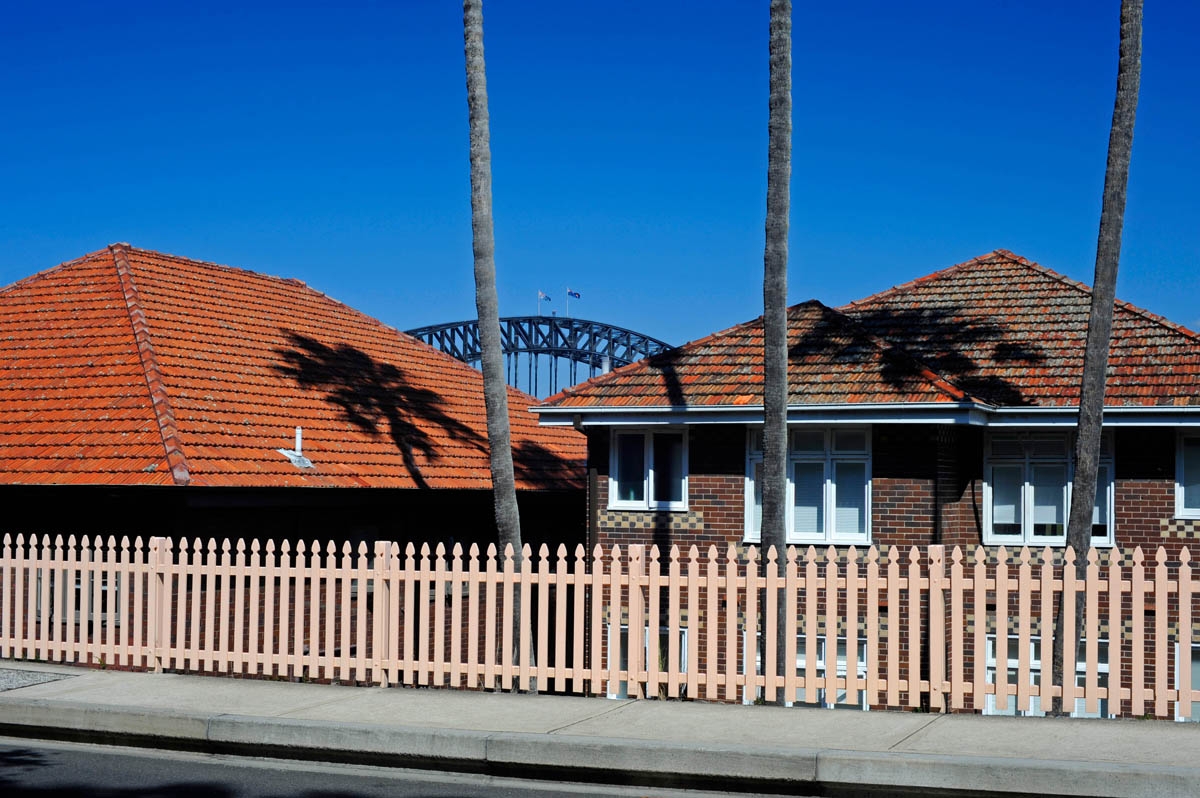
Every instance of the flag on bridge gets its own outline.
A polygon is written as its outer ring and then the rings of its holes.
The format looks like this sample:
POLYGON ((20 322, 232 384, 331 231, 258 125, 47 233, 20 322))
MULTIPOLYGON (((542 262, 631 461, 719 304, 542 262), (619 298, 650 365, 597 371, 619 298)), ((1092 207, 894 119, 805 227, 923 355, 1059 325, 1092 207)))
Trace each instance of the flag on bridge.
POLYGON ((580 293, 572 290, 568 288, 566 292, 568 297, 578 299, 582 298, 581 297, 580 293))

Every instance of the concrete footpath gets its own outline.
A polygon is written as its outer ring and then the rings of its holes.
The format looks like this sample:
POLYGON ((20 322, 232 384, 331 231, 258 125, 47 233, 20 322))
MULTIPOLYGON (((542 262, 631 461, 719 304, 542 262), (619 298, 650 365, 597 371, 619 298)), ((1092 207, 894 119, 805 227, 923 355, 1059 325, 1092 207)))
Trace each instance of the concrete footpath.
POLYGON ((288 758, 362 762, 540 778, 807 794, 956 794, 983 795, 1200 796, 1200 726, 1162 721, 1010 718, 892 712, 869 712, 471 692, 402 688, 382 689, 210 677, 106 671, 0 660, 0 734, 60 738, 288 758))

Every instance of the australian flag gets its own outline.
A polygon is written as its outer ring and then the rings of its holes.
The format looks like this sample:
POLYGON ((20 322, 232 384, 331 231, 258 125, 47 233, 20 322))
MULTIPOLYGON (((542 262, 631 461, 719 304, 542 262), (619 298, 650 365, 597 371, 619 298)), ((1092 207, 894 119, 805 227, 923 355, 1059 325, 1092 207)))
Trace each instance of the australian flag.
POLYGON ((539 290, 538 295, 539 300, 551 301, 551 297, 547 294, 539 290))
POLYGON ((570 289, 566 289, 567 296, 571 298, 580 299, 581 297, 580 293, 576 291, 570 289))

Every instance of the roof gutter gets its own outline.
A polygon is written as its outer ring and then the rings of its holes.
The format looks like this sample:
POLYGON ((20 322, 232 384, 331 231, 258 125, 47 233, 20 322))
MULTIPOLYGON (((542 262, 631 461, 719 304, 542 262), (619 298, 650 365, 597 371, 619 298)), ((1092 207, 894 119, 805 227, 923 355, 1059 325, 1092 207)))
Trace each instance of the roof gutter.
MULTIPOLYGON (((1074 406, 1042 408, 1001 408, 971 402, 951 403, 791 405, 788 409, 788 424, 868 423, 881 424, 934 424, 1002 427, 1072 427, 1077 424, 1078 408, 1074 406)), ((754 405, 698 407, 658 406, 634 407, 531 407, 530 411, 539 414, 539 423, 546 426, 572 426, 577 429, 590 426, 641 426, 695 424, 762 424, 763 405, 754 405)), ((1111 406, 1104 409, 1104 426, 1200 426, 1200 406, 1127 407, 1111 406)))
MULTIPOLYGON (((1103 408, 1103 426, 1200 426, 1200 406, 1107 406, 1103 408)), ((990 411, 987 426, 1019 426, 1072 427, 1077 424, 1078 406, 1063 406, 1047 408, 995 408, 990 411)))
MULTIPOLYGON (((548 426, 573 426, 577 428, 591 426, 707 424, 753 424, 763 422, 763 405, 697 407, 661 406, 633 407, 531 407, 531 411, 539 414, 539 423, 548 426)), ((971 402, 931 402, 899 405, 879 403, 865 404, 791 405, 788 409, 788 424, 864 423, 926 423, 969 425, 982 425, 987 423, 983 415, 986 406, 971 402)))

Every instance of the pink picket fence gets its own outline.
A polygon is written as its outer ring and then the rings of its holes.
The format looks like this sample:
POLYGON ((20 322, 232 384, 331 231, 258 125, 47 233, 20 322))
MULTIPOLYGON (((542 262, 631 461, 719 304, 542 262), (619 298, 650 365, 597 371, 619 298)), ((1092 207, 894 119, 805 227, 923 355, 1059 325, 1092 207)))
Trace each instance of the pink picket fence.
POLYGON ((785 700, 800 704, 1011 713, 1042 713, 1057 695, 1079 714, 1196 718, 1197 588, 1186 548, 1171 562, 1166 552, 1088 551, 1085 578, 1077 578, 1071 552, 990 549, 788 550, 781 576, 772 551, 763 564, 755 547, 666 552, 651 547, 525 552, 520 560, 496 552, 407 546, 222 542, 32 537, 5 535, 0 553, 0 657, 123 668, 466 689, 535 689, 562 693, 732 701, 785 700), (1064 685, 1050 678, 1055 612, 1060 602, 1066 615, 1064 685), (777 674, 776 624, 782 600, 784 624, 783 674, 777 674), (1074 640, 1075 596, 1083 596, 1083 636, 1074 640))

